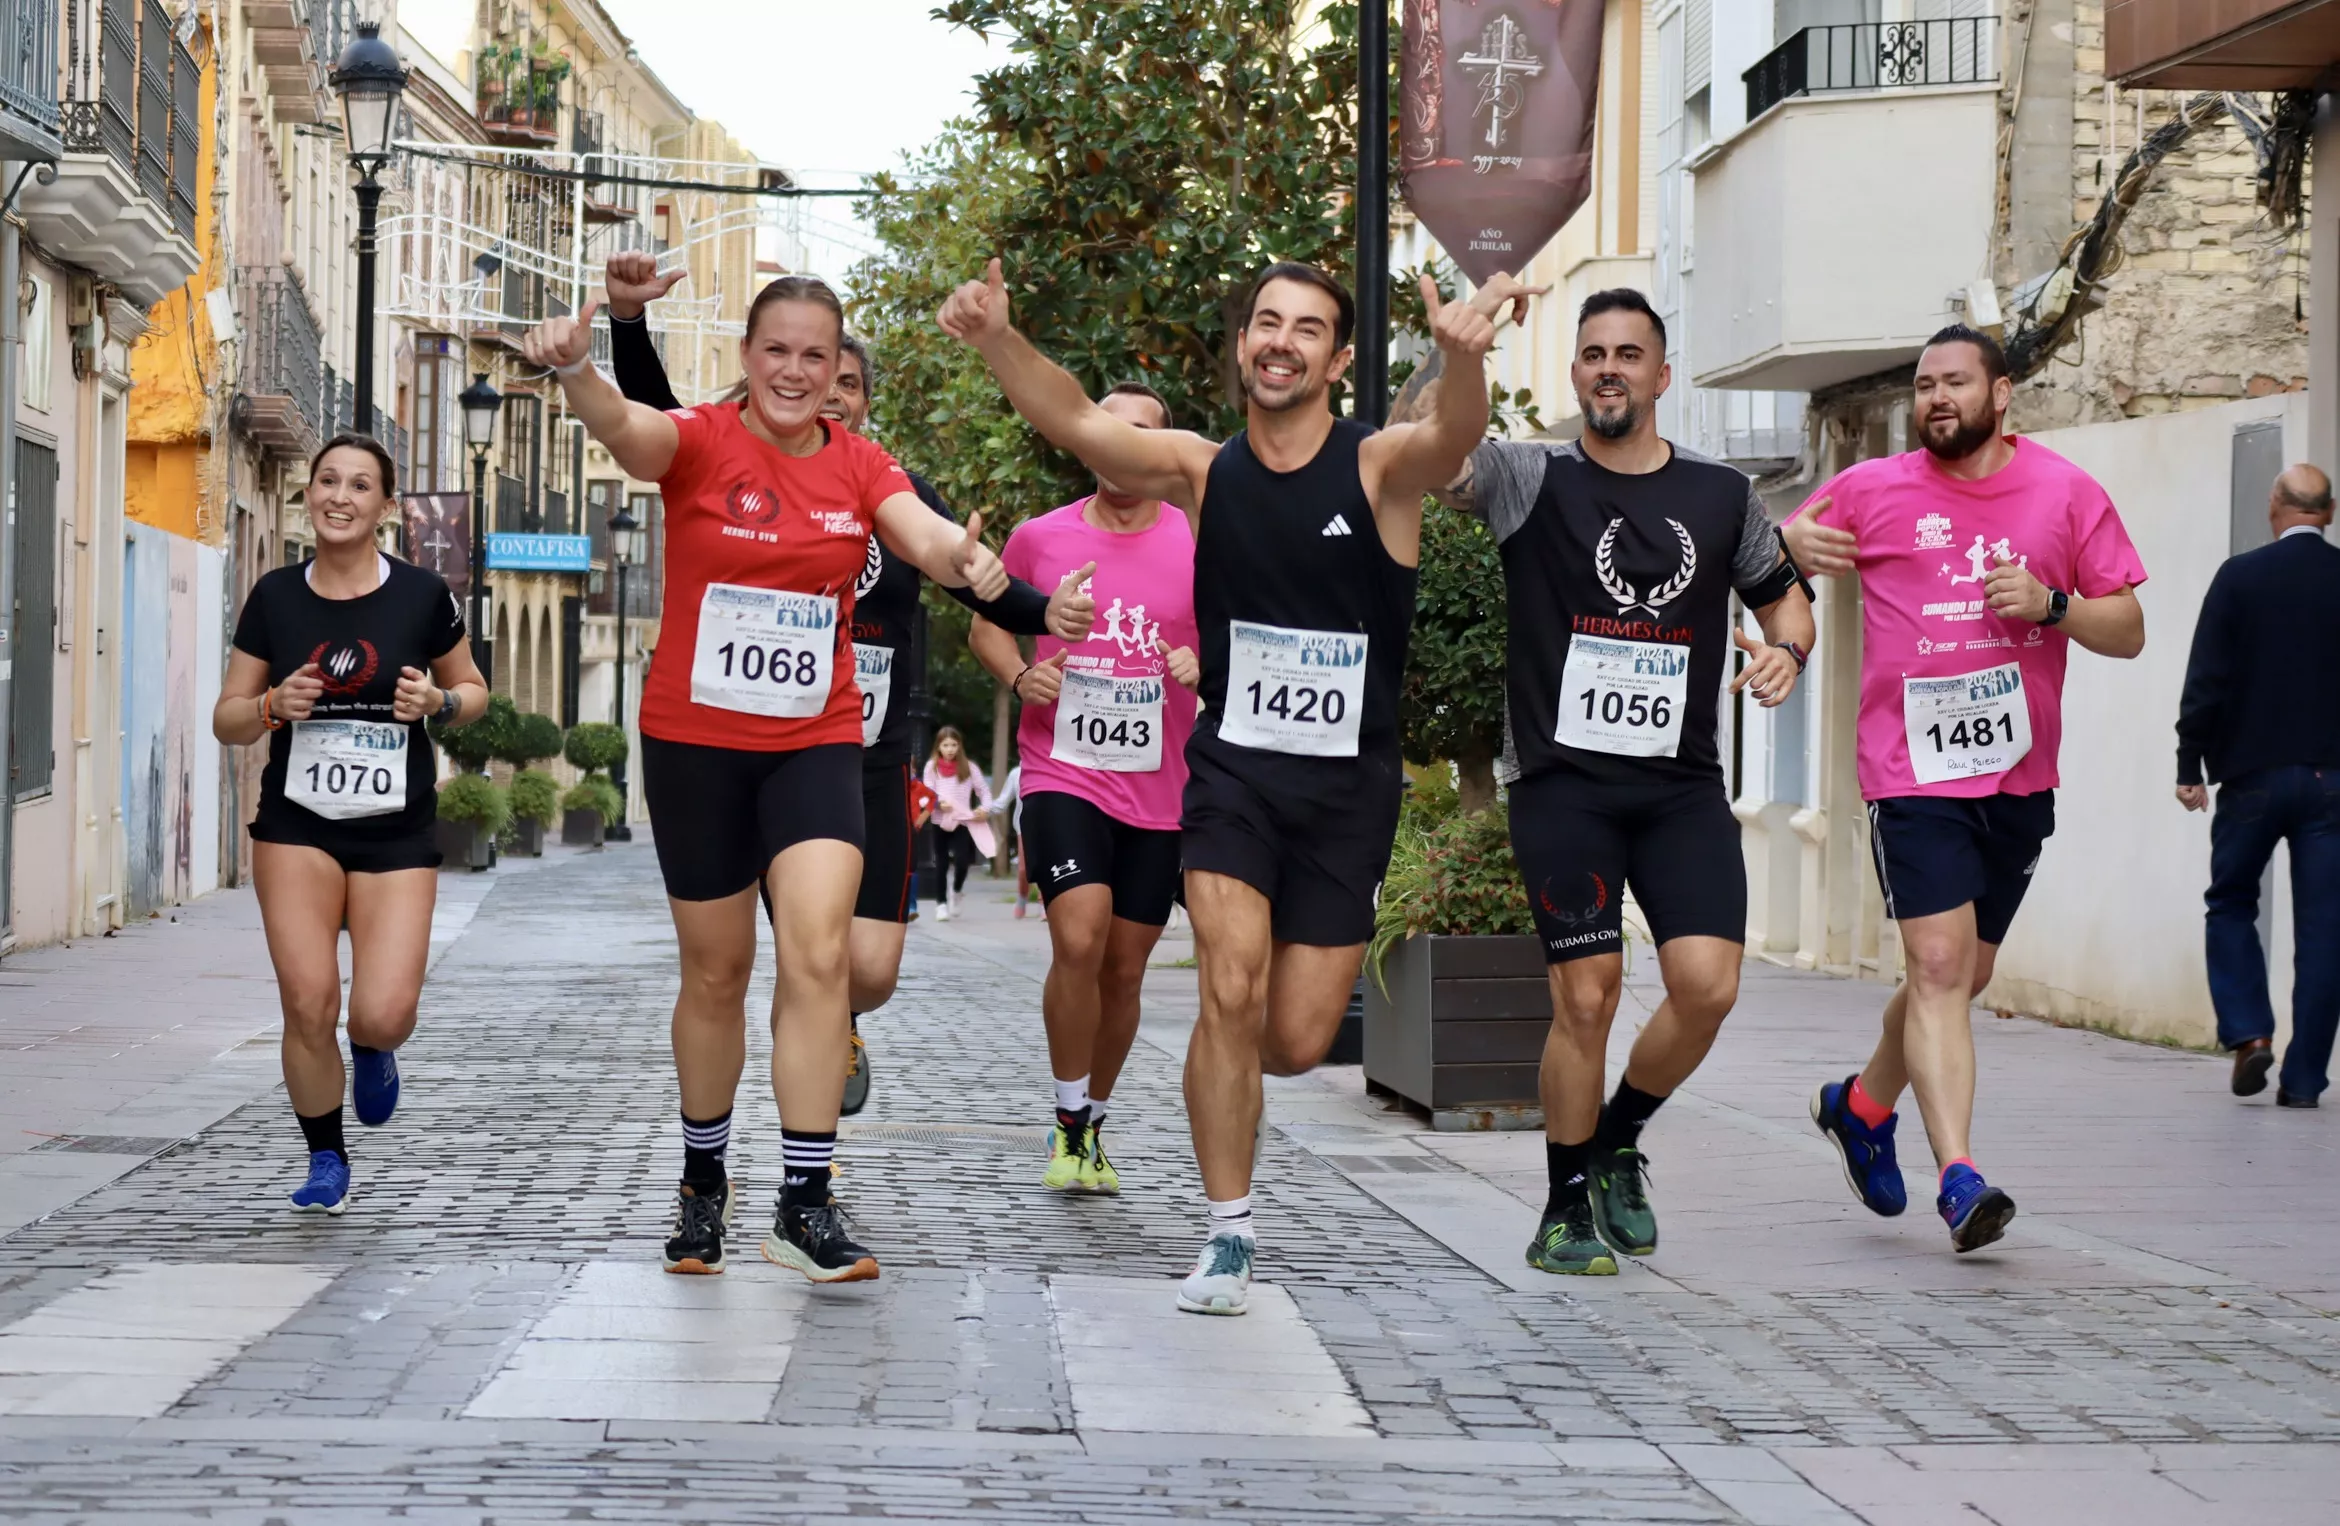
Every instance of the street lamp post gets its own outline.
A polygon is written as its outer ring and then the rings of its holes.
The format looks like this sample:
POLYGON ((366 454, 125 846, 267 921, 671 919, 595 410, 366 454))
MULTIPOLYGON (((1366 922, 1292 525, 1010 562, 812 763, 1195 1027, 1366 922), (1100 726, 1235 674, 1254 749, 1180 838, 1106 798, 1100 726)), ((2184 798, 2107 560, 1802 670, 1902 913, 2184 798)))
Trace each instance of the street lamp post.
POLYGON ((372 410, 376 244, 376 216, 382 188, 376 176, 390 159, 396 113, 408 76, 394 48, 380 37, 378 22, 360 22, 331 74, 329 83, 341 98, 345 148, 358 171, 357 312, 353 421, 359 433, 374 434, 372 410))
POLYGON ((1363 0, 1359 13, 1359 97, 1356 214, 1356 340, 1353 365, 1354 418, 1377 427, 1386 421, 1388 403, 1388 25, 1389 0, 1363 0))
POLYGON ((488 622, 488 594, 486 582, 486 518, 485 509, 487 460, 503 398, 483 372, 476 372, 472 384, 458 394, 466 442, 473 455, 473 490, 470 511, 470 621, 473 652, 482 675, 493 686, 493 644, 488 622))
MULTIPOLYGON (((617 576, 615 611, 616 621, 615 694, 612 719, 623 735, 625 728, 628 569, 641 563, 644 534, 639 522, 621 505, 608 521, 611 556, 617 576)), ((631 841, 631 833, 624 814, 628 794, 626 759, 621 756, 611 770, 621 804, 621 817, 604 831, 606 840, 631 841)))

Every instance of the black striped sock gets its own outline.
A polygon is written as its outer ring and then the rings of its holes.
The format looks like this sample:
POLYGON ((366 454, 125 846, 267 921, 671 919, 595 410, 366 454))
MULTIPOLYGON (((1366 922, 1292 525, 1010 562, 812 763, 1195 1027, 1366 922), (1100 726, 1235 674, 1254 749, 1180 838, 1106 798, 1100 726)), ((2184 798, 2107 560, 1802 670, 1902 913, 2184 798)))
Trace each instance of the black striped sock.
POLYGON ((794 1130, 783 1126, 782 1147, 784 1171, 783 1199, 818 1205, 829 1201, 830 1173, 837 1137, 834 1129, 823 1132, 794 1130))
POLYGON ((733 1113, 728 1110, 718 1117, 707 1120, 694 1120, 686 1114, 681 1118, 685 1148, 683 1179, 686 1183, 720 1183, 727 1178, 727 1156, 733 1113))

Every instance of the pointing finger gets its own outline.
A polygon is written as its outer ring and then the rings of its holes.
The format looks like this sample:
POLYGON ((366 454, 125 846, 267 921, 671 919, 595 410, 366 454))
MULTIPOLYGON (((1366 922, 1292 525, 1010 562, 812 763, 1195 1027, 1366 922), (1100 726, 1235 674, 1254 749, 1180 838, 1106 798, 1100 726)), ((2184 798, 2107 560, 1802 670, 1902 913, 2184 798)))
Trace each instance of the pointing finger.
POLYGON ((993 257, 988 263, 986 274, 986 284, 991 295, 996 297, 1003 293, 1004 285, 1002 262, 998 257, 993 257))
POLYGON ((1742 650, 1751 655, 1761 655, 1765 649, 1755 642, 1742 630, 1733 630, 1733 642, 1742 650))
POLYGON ((1419 287, 1428 317, 1434 319, 1443 309, 1443 301, 1436 281, 1429 273, 1423 273, 1419 279, 1419 287))
POLYGON ((1098 565, 1092 560, 1081 568, 1067 573, 1060 583, 1060 591, 1069 591, 1076 590, 1093 576, 1098 565))

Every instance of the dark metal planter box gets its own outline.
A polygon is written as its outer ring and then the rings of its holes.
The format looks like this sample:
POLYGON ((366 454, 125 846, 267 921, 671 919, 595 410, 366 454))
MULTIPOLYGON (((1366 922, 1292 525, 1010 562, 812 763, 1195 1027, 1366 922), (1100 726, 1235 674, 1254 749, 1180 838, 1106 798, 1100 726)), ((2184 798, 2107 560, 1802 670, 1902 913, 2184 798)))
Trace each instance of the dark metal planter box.
POLYGON ((490 834, 475 822, 440 819, 435 823, 436 842, 446 867, 462 868, 474 871, 484 871, 493 863, 493 840, 490 834))
POLYGON ((1381 983, 1366 980, 1364 1063, 1367 1084, 1385 1089, 1430 1111, 1439 1127, 1525 1126, 1538 1106, 1538 1070, 1552 1011, 1546 964, 1536 936, 1419 936, 1394 945, 1383 962, 1381 983), (1460 1117, 1478 1110, 1491 1115, 1481 1122, 1460 1117))
POLYGON ((605 824, 598 812, 588 809, 572 809, 564 810, 561 841, 566 845, 598 848, 603 845, 605 824))
POLYGON ((513 849, 515 856, 532 857, 542 857, 545 838, 545 825, 541 820, 531 817, 522 817, 515 823, 516 841, 513 849))

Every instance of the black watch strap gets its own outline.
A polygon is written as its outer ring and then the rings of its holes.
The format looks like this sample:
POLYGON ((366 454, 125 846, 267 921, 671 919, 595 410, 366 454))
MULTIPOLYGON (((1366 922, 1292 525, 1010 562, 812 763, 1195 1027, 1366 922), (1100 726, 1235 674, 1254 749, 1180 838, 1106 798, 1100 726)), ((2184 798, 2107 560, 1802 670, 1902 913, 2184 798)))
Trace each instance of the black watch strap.
POLYGON ((459 712, 461 702, 459 693, 452 688, 443 690, 443 701, 436 714, 437 721, 443 726, 451 723, 459 712))
POLYGON ((2056 626, 2068 615, 2070 597, 2068 593, 2060 590, 2050 589, 2049 594, 2049 606, 2046 618, 2039 623, 2045 626, 2056 626))

